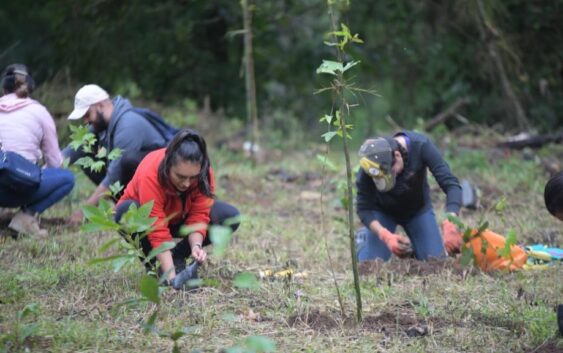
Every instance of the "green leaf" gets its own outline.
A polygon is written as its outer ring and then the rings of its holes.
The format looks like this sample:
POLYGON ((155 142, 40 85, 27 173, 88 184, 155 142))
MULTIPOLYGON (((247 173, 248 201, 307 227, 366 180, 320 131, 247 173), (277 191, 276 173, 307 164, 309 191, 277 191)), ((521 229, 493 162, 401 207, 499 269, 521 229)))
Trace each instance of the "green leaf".
POLYGON ((318 160, 329 169, 332 171, 337 171, 338 169, 336 165, 327 157, 329 156, 321 155, 317 154, 316 156, 317 160, 318 160))
POLYGON ((242 272, 235 276, 233 283, 236 287, 243 289, 250 289, 254 290, 259 288, 261 286, 260 285, 257 279, 252 273, 246 272, 242 272))
POLYGON ((115 196, 116 195, 122 191, 124 187, 120 182, 121 181, 116 181, 116 182, 110 185, 109 188, 111 192, 111 194, 115 196))
POLYGON ((220 226, 215 225, 210 227, 209 232, 210 239, 214 246, 213 251, 214 255, 219 257, 223 255, 225 251, 229 244, 232 235, 232 231, 230 227, 220 226))
POLYGON ((99 172, 104 168, 106 163, 102 160, 103 161, 97 161, 91 164, 90 166, 90 170, 95 172, 99 172))
POLYGON ((120 238, 116 238, 112 239, 101 245, 99 249, 98 250, 99 253, 103 253, 105 252, 112 246, 116 243, 122 241, 122 240, 121 236, 120 238))
POLYGON ((104 158, 107 156, 107 149, 104 147, 100 147, 97 152, 95 156, 95 158, 99 159, 103 159, 104 158))
POLYGON ((467 247, 463 247, 462 249, 462 253, 461 257, 460 262, 462 266, 467 266, 472 263, 474 262, 475 257, 473 252, 471 248, 467 247))
POLYGON ((124 257, 128 257, 130 255, 126 255, 121 254, 117 255, 113 255, 108 257, 100 258, 96 258, 89 260, 87 264, 89 265, 93 265, 106 262, 112 262, 120 258, 124 257))
POLYGON ((323 139, 324 137, 325 142, 329 142, 332 138, 338 134, 338 132, 336 131, 329 131, 322 135, 323 139))
POLYGON ((157 279, 151 276, 145 275, 141 278, 140 285, 140 290, 143 297, 156 304, 160 303, 159 289, 159 285, 157 279))
POLYGON ((249 336, 245 341, 247 347, 253 350, 253 352, 259 353, 276 352, 276 344, 270 339, 264 336, 249 336))
POLYGON ((360 61, 353 61, 348 63, 343 67, 342 73, 343 72, 344 72, 360 63, 360 61))
POLYGON ((156 327, 155 324, 158 312, 159 311, 155 311, 149 318, 146 322, 142 324, 143 329, 145 333, 152 333, 156 331, 156 327))
POLYGON ((517 241, 516 236, 516 232, 512 229, 510 229, 507 233, 504 246, 502 249, 497 249, 497 254, 502 257, 507 259, 511 259, 512 258, 511 254, 511 250, 512 246, 516 245, 517 241))
POLYGON ((324 116, 320 118, 320 122, 324 122, 325 121, 330 125, 333 119, 333 116, 328 114, 325 114, 324 116))
POLYGON ((507 201, 505 197, 502 197, 500 201, 497 202, 494 208, 496 213, 503 213, 507 205, 507 201))
POLYGON ((186 236, 194 232, 198 232, 203 231, 207 229, 208 225, 203 223, 197 223, 199 224, 186 225, 182 225, 180 229, 179 234, 182 236, 186 236))
POLYGON ((114 148, 109 154, 107 158, 109 161, 114 160, 120 157, 122 157, 121 156, 123 152, 120 148, 114 148))
POLYGON ((113 261, 113 271, 116 273, 120 271, 125 265, 135 263, 137 260, 137 256, 132 254, 128 254, 127 256, 122 256, 118 258, 113 261))
POLYGON ((149 262, 152 259, 157 256, 157 255, 174 248, 176 246, 175 242, 162 242, 160 246, 155 249, 152 249, 148 255, 144 260, 145 263, 149 262))
POLYGON ((38 315, 40 312, 39 305, 36 303, 30 303, 25 306, 22 310, 17 313, 18 318, 23 319, 29 316, 30 315, 38 315))
POLYGON ((337 71, 343 72, 343 67, 341 63, 329 60, 323 60, 322 64, 317 68, 316 73, 319 74, 323 73, 335 75, 337 71))

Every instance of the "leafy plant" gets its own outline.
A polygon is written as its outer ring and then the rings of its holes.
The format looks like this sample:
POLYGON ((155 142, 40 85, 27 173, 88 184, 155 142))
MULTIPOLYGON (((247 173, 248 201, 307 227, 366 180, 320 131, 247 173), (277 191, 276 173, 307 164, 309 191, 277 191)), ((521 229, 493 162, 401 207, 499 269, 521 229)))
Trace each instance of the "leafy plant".
POLYGON ((108 160, 115 160, 121 156, 122 152, 119 148, 115 148, 108 153, 107 149, 99 145, 96 151, 97 139, 95 134, 91 132, 87 126, 83 125, 76 126, 70 125, 71 135, 71 141, 69 145, 72 149, 76 151, 81 148, 83 152, 88 155, 80 158, 73 163, 85 169, 89 168, 91 171, 98 172, 102 170, 108 160))
MULTIPOLYGON (((360 61, 351 61, 345 62, 346 48, 351 43, 359 44, 363 43, 358 34, 353 34, 347 25, 341 23, 338 27, 334 6, 337 0, 327 0, 328 11, 331 22, 332 31, 328 33, 329 40, 323 42, 327 45, 336 49, 336 60, 323 60, 321 64, 317 69, 317 74, 323 74, 333 76, 329 86, 320 89, 315 93, 331 92, 333 99, 333 109, 329 114, 325 114, 319 121, 327 123, 329 131, 321 135, 328 144, 336 135, 341 137, 346 166, 346 186, 347 192, 343 200, 343 204, 348 211, 348 224, 351 258, 352 256, 352 267, 356 297, 356 315, 359 323, 362 319, 362 307, 354 231, 354 207, 351 201, 353 197, 352 176, 352 169, 349 152, 348 141, 351 137, 349 132, 353 126, 346 121, 350 116, 350 110, 355 106, 348 101, 347 95, 355 96, 359 93, 373 93, 375 92, 357 87, 345 74, 350 69, 358 65, 360 61)), ((349 5, 349 1, 346 1, 342 4, 349 5)))
POLYGON ((0 338, 3 348, 3 352, 11 352, 28 351, 28 347, 26 345, 26 340, 37 333, 39 329, 39 325, 33 322, 29 323, 25 323, 26 319, 31 317, 35 317, 40 314, 40 309, 37 303, 31 303, 26 305, 23 309, 17 312, 15 321, 13 322, 12 331, 1 335, 0 338))
MULTIPOLYGON (((84 214, 88 222, 82 226, 82 231, 118 231, 122 237, 109 240, 100 247, 99 251, 103 253, 115 246, 116 255, 91 260, 89 264, 97 264, 105 262, 110 262, 116 272, 120 271, 123 267, 141 259, 145 266, 151 263, 156 256, 175 247, 175 242, 165 242, 155 249, 145 256, 139 241, 151 231, 156 219, 149 217, 154 203, 152 201, 138 207, 133 203, 122 217, 119 224, 113 220, 113 213, 111 204, 105 200, 101 200, 98 206, 83 206, 84 214)), ((141 279, 139 285, 140 296, 126 301, 115 307, 130 306, 136 307, 143 303, 148 303, 154 305, 152 312, 142 325, 144 332, 154 334, 162 338, 171 340, 173 344, 172 353, 180 353, 179 339, 195 331, 197 327, 193 326, 172 330, 163 330, 157 327, 157 320, 162 304, 161 296, 170 287, 165 287, 164 283, 167 277, 167 273, 163 274, 159 281, 154 275, 157 271, 158 264, 154 263, 152 273, 145 274, 141 279)), ((219 257, 223 255, 230 241, 232 230, 227 226, 211 226, 209 230, 209 235, 214 247, 214 255, 219 257)), ((250 336, 243 345, 231 349, 237 349, 241 348, 243 352, 275 352, 275 344, 267 338, 256 336, 250 336)), ((254 275, 248 272, 242 272, 234 278, 233 285, 238 288, 254 290, 259 288, 260 284, 254 275)), ((186 236, 194 230, 185 226, 180 231, 181 235, 186 236)), ((197 279, 188 282, 188 287, 201 285, 202 281, 197 279)), ((230 220, 225 223, 228 225, 230 220)), ((198 229, 202 226, 198 225, 198 229)))

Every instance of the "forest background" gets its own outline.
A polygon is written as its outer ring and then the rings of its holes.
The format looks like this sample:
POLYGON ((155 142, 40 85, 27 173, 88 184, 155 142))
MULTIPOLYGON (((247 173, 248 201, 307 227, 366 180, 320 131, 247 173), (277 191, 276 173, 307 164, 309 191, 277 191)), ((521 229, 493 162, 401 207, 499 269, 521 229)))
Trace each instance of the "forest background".
MULTIPOLYGON (((410 127, 443 111, 459 100, 466 102, 458 111, 468 121, 510 130, 523 130, 531 127, 539 131, 551 131, 563 122, 563 87, 563 1, 494 0, 481 2, 484 11, 479 11, 476 1, 444 1, 383 0, 379 1, 358 1, 341 10, 341 20, 349 25, 366 43, 350 50, 351 59, 362 61, 355 78, 357 85, 377 90, 379 97, 357 97, 361 107, 355 111, 359 132, 370 133, 392 120, 400 126, 410 127), (510 85, 513 95, 507 95, 506 84, 510 85)), ((238 1, 228 0, 193 1, 117 1, 23 0, 6 2, 0 8, 0 60, 2 66, 14 62, 26 62, 39 83, 57 80, 84 83, 95 82, 115 93, 169 103, 188 98, 203 106, 206 98, 213 110, 221 108, 229 118, 245 117, 244 82, 242 71, 243 41, 239 31, 242 27, 242 12, 238 1)), ((298 120, 301 126, 314 127, 330 97, 312 96, 312 92, 323 84, 315 71, 322 59, 331 58, 331 48, 321 45, 330 26, 324 0, 277 0, 258 2, 253 12, 254 55, 259 114, 265 128, 289 133, 296 125, 287 122, 298 120)), ((68 113, 66 107, 54 115, 68 113)))

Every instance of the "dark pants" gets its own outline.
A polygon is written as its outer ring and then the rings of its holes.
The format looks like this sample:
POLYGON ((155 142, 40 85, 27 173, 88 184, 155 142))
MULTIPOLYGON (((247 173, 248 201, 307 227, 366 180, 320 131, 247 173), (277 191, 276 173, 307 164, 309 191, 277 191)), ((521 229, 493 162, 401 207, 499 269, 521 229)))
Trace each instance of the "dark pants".
MULTIPOLYGON (((217 225, 228 225, 234 233, 240 225, 239 217, 241 213, 233 206, 225 202, 215 200, 210 212, 210 226, 217 225)), ((169 224, 169 228, 173 238, 182 238, 171 251, 175 264, 185 262, 185 259, 191 255, 191 248, 188 241, 188 237, 179 235, 180 228, 184 224, 169 224)), ((117 205, 115 216, 115 221, 119 223, 122 217, 133 203, 140 207, 139 201, 131 200, 127 200, 117 205)), ((145 236, 140 241, 143 252, 146 257, 152 249, 152 247, 147 236, 145 236)), ((209 237, 204 237, 203 246, 211 244, 209 237)), ((146 264, 147 269, 153 269, 155 261, 154 258, 150 264, 146 264)), ((133 237, 137 237, 139 234, 133 234, 133 237)))
POLYGON ((21 207, 25 210, 29 210, 35 213, 41 213, 59 201, 71 191, 74 185, 74 176, 70 170, 59 168, 45 168, 42 172, 41 182, 39 188, 35 190, 27 192, 16 192, 6 187, 0 187, 0 207, 21 207))

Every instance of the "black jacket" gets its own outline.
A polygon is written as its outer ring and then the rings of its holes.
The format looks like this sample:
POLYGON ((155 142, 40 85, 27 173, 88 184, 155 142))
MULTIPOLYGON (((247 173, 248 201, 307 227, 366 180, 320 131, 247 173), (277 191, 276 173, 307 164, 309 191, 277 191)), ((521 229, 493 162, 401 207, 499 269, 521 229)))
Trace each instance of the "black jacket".
POLYGON ((367 226, 375 219, 374 210, 388 214, 401 222, 407 221, 421 212, 426 211, 432 207, 429 187, 427 179, 427 169, 429 169, 441 188, 447 194, 446 211, 458 213, 461 203, 461 187, 458 180, 453 174, 437 148, 427 136, 410 131, 405 131, 399 133, 407 136, 410 141, 408 145, 408 160, 402 172, 397 176, 395 187, 388 192, 381 192, 377 190, 372 179, 360 168, 356 178, 357 192, 356 202, 357 208, 357 213, 363 224, 367 226))

